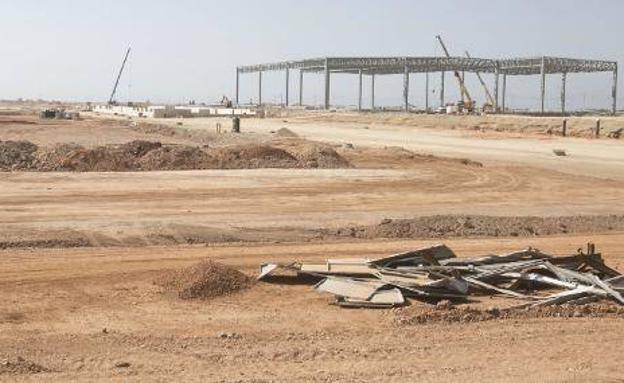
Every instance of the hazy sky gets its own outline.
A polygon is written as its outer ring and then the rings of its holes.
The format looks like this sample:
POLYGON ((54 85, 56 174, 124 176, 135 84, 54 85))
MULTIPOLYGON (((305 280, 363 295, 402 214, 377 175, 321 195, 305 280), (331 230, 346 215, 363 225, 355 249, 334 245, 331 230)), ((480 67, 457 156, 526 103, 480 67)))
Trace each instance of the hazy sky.
MULTIPOLYGON (((438 33, 443 35, 452 54, 461 55, 466 48, 474 56, 493 57, 556 55, 624 61, 624 22, 624 0, 556 0, 490 1, 316 0, 279 1, 111 0, 3 0, 0 11, 0 99, 33 98, 103 101, 108 97, 125 49, 131 44, 133 51, 119 89, 119 100, 151 100, 155 102, 215 101, 223 94, 233 96, 236 65, 331 55, 349 56, 424 55, 442 54, 434 37, 438 33)), ((569 75, 568 91, 570 107, 607 107, 610 103, 611 74, 569 75)), ((508 103, 519 107, 538 106, 539 77, 512 78, 508 83, 508 103)), ((401 105, 401 76, 388 76, 377 81, 376 103, 380 105, 401 105)), ((343 104, 356 104, 357 76, 338 75, 333 78, 332 101, 343 104)), ((279 101, 283 94, 283 73, 275 72, 264 76, 264 101, 279 101)), ((310 75, 306 80, 305 98, 308 103, 321 103, 321 76, 310 75)), ((241 96, 243 101, 257 98, 257 79, 252 74, 241 77, 241 96)), ((424 75, 412 75, 411 104, 424 104, 424 75)), ((560 76, 550 76, 548 82, 547 104, 556 109, 559 98, 560 76)), ((447 100, 457 99, 457 85, 447 73, 447 100)), ((477 98, 482 98, 482 91, 470 74, 468 84, 477 98)), ((292 79, 291 95, 298 95, 296 74, 292 79)), ((438 75, 431 78, 432 92, 440 85, 438 75)), ((369 103, 367 80, 364 103, 369 103)), ((620 88, 624 83, 624 72, 620 77, 620 88)))

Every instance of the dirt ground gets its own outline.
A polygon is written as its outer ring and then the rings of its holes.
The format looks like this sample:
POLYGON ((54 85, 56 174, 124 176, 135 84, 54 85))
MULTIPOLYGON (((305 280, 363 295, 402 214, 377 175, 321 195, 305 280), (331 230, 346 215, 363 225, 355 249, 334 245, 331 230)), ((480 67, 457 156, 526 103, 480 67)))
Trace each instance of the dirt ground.
MULTIPOLYGON (((306 284, 257 283, 247 290, 205 301, 179 300, 157 284, 168 271, 210 258, 255 277, 261 262, 379 256, 443 241, 462 256, 501 253, 531 246, 560 255, 569 255, 592 240, 612 267, 624 272, 624 230, 621 225, 624 208, 624 145, 620 140, 551 137, 539 134, 500 131, 485 136, 461 128, 431 128, 425 120, 396 123, 387 116, 333 116, 310 114, 243 121, 243 135, 216 134, 215 123, 227 124, 229 120, 137 121, 86 116, 83 121, 44 121, 18 114, 0 116, 0 141, 27 140, 40 146, 74 143, 90 148, 139 140, 158 141, 168 145, 223 147, 267 142, 286 149, 302 138, 324 141, 350 162, 348 168, 226 169, 124 172, 36 171, 0 171, 0 381, 124 381, 293 382, 520 381, 623 381, 624 364, 617 350, 624 338, 622 317, 501 319, 472 323, 409 323, 400 319, 431 307, 415 300, 409 307, 387 310, 347 310, 329 304, 333 297, 315 292, 306 284), (554 157, 551 148, 565 144, 570 157, 554 157)), ((510 304, 499 297, 482 297, 469 304, 477 308, 510 304)), ((471 118, 460 123, 475 124, 471 118)))

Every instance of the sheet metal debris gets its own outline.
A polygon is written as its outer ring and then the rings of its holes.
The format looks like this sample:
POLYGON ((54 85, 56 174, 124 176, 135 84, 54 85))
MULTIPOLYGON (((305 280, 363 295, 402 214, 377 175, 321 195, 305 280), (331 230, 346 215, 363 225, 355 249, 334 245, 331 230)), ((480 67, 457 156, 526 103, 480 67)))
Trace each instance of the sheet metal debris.
POLYGON ((344 307, 388 308, 403 305, 406 297, 425 299, 449 299, 464 300, 473 295, 502 295, 525 301, 516 308, 536 307, 564 303, 585 303, 601 299, 609 299, 624 305, 624 277, 616 270, 605 265, 601 255, 595 251, 595 246, 590 243, 584 253, 580 248, 575 255, 555 257, 532 248, 501 255, 489 255, 473 258, 458 258, 452 250, 441 244, 374 259, 332 259, 325 262, 309 263, 296 262, 286 263, 268 263, 261 265, 258 279, 267 280, 278 270, 316 277, 320 280, 315 287, 317 291, 335 294, 335 304, 344 307))

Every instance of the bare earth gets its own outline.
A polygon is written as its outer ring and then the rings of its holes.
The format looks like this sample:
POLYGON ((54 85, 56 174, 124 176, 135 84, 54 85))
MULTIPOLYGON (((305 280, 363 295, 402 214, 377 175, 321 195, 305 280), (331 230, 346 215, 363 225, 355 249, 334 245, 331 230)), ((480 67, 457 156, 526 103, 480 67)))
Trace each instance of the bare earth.
MULTIPOLYGON (((345 116, 313 113, 269 119, 245 119, 242 136, 214 134, 216 121, 228 126, 228 120, 207 120, 151 121, 174 130, 136 125, 127 120, 105 120, 95 116, 82 121, 41 123, 29 116, 1 116, 0 140, 27 139, 39 145, 74 142, 86 146, 118 144, 138 139, 174 144, 219 146, 243 142, 271 142, 282 126, 303 137, 330 143, 354 165, 346 169, 262 169, 131 172, 0 172, 0 244, 21 244, 0 251, 0 381, 132 381, 287 382, 528 381, 623 381, 624 364, 617 349, 624 340, 624 321, 620 318, 580 318, 514 319, 462 324, 402 325, 396 319, 408 310, 418 310, 422 303, 395 310, 345 310, 329 304, 331 297, 314 292, 309 285, 257 284, 248 290, 207 301, 180 301, 153 284, 165 270, 190 265, 205 257, 219 261, 254 276, 260 263, 271 260, 320 260, 331 258, 379 256, 429 244, 433 240, 367 238, 317 238, 308 231, 377 224, 382 220, 448 214, 537 217, 624 214, 624 140, 557 138, 521 129, 476 133, 461 126, 492 123, 493 117, 442 120, 432 116, 397 121, 385 115, 345 116), (551 151, 558 146, 569 150, 569 157, 555 157, 551 151), (414 156, 395 146, 437 156, 414 156), (483 165, 449 159, 443 156, 481 161, 483 165), (85 238, 85 243, 72 243, 71 238, 85 238)), ((597 232, 549 236, 451 239, 444 241, 462 256, 504 252, 529 246, 567 256, 589 241, 594 241, 610 266, 624 272, 624 230, 597 232)), ((484 298, 472 304, 483 306, 505 304, 500 298, 484 298)), ((498 117, 497 123, 517 127, 527 120, 498 117)), ((621 123, 616 119, 604 123, 609 129, 621 123)))

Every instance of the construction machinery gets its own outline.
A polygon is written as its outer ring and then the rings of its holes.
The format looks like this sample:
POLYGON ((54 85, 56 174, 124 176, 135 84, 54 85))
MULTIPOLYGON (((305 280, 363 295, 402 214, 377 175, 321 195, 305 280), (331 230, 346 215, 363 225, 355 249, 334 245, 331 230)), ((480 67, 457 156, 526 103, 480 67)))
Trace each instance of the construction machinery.
POLYGON ((114 100, 119 83, 121 77, 123 72, 131 50, 130 46, 126 52, 120 69, 115 82, 112 93, 111 94, 108 103, 110 105, 116 104, 116 101, 114 100))
MULTIPOLYGON (((493 111, 496 104, 496 103, 480 73, 479 72, 475 72, 475 73, 483 88, 486 95, 487 100, 484 104, 482 108, 483 112, 489 112, 493 111)), ((468 51, 464 51, 467 58, 471 58, 471 56, 468 51)))
MULTIPOLYGON (((465 85, 463 78, 457 70, 455 70, 454 75, 458 82, 462 99, 460 103, 458 103, 458 109, 471 113, 475 111, 475 103, 471 97, 469 92, 465 85)), ((447 58, 451 57, 446 46, 443 41, 440 35, 436 35, 436 38, 439 42, 447 58)))

